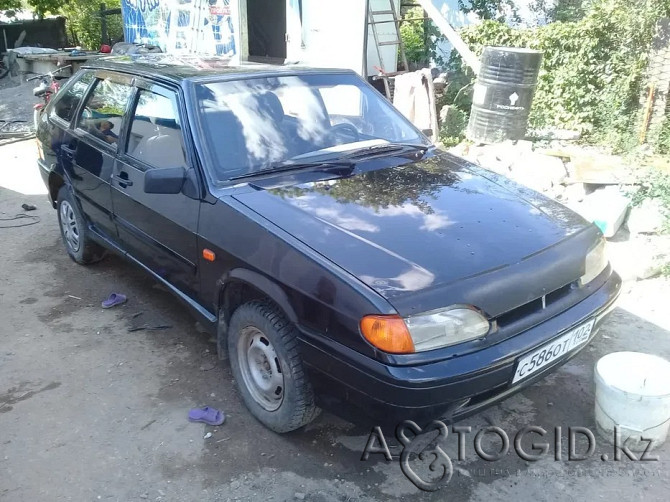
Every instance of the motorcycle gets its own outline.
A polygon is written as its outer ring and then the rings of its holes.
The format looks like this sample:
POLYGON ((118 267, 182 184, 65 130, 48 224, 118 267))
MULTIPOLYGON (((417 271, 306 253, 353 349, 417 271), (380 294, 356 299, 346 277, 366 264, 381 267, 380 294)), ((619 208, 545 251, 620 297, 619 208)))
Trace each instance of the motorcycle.
POLYGON ((37 75, 27 78, 26 81, 40 80, 40 84, 33 89, 34 96, 41 98, 43 102, 35 104, 33 108, 34 111, 33 115, 35 131, 37 128, 42 112, 51 99, 59 90, 61 86, 61 81, 70 77, 64 76, 58 76, 58 73, 66 69, 71 68, 71 65, 66 65, 58 68, 52 72, 37 75))

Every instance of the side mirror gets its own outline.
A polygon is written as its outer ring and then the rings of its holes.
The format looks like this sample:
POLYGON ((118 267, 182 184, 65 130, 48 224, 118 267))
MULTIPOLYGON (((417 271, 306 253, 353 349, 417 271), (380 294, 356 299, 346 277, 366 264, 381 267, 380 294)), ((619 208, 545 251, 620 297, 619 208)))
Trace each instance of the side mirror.
POLYGON ((185 169, 181 167, 175 168, 160 168, 150 169, 145 172, 144 179, 144 192, 158 194, 177 194, 181 192, 185 179, 185 169))

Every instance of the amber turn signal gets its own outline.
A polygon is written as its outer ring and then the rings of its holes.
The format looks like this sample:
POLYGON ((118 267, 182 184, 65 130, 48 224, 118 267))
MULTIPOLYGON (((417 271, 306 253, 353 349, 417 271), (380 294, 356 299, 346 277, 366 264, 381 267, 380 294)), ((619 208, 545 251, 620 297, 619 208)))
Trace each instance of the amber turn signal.
POLYGON ((402 318, 396 315, 369 315, 362 318, 360 324, 360 328, 363 335, 372 345, 385 352, 401 354, 404 353, 414 353, 415 349, 411 336, 402 318))
POLYGON ((212 251, 208 249, 203 249, 202 254, 204 259, 208 261, 213 262, 215 259, 215 253, 212 251))

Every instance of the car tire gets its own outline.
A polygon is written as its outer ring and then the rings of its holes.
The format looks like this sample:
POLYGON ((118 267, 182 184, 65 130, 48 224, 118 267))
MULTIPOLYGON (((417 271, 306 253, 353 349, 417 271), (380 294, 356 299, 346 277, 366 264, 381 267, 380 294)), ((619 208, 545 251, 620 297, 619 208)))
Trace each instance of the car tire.
POLYGON ((314 393, 305 373, 301 356, 298 349, 297 330, 277 307, 270 302, 260 301, 252 301, 237 308, 233 314, 229 326, 227 343, 231 369, 245 404, 252 414, 262 423, 270 429, 278 433, 291 432, 309 423, 321 413, 314 401, 314 393))
POLYGON ((76 263, 86 265, 95 263, 101 260, 104 256, 105 252, 104 248, 91 240, 88 236, 88 229, 85 220, 73 195, 71 190, 67 185, 63 185, 60 189, 57 196, 57 209, 59 225, 62 239, 68 254, 76 263))

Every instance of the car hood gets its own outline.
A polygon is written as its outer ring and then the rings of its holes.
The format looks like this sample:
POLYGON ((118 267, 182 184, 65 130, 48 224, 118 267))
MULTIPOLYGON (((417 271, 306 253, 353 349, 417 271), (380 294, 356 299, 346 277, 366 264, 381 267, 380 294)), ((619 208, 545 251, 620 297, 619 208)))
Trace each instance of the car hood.
POLYGON ((597 230, 569 209, 531 190, 449 154, 440 154, 422 161, 397 167, 378 168, 343 178, 289 185, 255 185, 258 189, 236 194, 235 198, 356 277, 385 298, 403 315, 459 303, 473 304, 495 316, 576 280, 584 272, 584 255, 598 238, 597 230))

